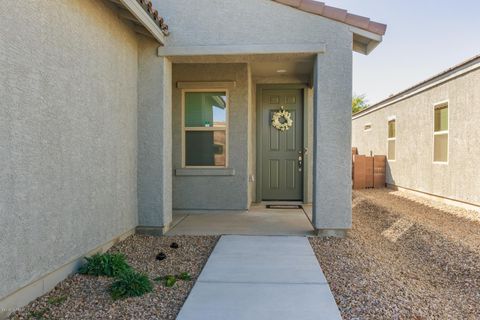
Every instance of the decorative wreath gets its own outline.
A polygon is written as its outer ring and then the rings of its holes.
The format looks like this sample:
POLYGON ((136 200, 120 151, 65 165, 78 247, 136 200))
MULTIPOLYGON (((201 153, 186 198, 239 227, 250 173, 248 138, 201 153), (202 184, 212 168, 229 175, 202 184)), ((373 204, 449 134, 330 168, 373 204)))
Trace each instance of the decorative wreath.
POLYGON ((292 126, 293 125, 293 121, 291 118, 291 113, 285 110, 284 111, 282 106, 282 110, 278 111, 275 112, 272 117, 272 126, 278 130, 281 131, 285 131, 289 130, 292 126))

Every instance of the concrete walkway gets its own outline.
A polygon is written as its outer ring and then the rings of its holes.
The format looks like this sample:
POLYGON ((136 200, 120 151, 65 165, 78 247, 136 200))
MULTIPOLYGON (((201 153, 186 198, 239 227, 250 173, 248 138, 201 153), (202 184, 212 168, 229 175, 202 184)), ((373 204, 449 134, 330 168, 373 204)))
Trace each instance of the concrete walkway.
POLYGON ((330 289, 307 238, 295 236, 230 236, 221 237, 177 318, 179 320, 225 320, 239 320, 288 319, 297 320, 342 319, 330 289))

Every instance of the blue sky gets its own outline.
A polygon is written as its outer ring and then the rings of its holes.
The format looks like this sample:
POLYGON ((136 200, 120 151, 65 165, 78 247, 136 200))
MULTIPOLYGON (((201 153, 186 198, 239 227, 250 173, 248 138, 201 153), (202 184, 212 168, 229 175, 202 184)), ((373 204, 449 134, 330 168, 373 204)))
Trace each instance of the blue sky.
POLYGON ((401 0, 323 0, 328 5, 343 8, 352 13, 366 16, 375 21, 386 23, 388 27, 384 40, 368 57, 354 52, 354 94, 366 94, 370 104, 377 102, 448 68, 480 53, 480 0, 401 0))

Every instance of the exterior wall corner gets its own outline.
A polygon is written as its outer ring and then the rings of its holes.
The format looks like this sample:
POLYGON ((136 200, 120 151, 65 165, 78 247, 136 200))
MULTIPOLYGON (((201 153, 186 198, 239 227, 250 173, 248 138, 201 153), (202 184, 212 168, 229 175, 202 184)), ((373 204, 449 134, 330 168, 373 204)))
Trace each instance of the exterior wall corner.
POLYGON ((172 63, 168 58, 156 56, 158 43, 150 39, 142 38, 139 43, 138 111, 138 205, 139 227, 165 227, 172 221, 172 95, 172 63))

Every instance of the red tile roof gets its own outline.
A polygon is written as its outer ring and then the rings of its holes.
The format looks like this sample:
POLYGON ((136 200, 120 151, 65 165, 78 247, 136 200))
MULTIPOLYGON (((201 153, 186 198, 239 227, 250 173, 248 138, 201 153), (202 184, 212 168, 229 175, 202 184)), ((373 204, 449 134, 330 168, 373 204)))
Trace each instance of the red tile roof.
POLYGON ((372 21, 369 18, 349 13, 345 10, 325 5, 325 3, 312 0, 271 0, 278 3, 286 5, 300 10, 306 12, 314 14, 337 21, 377 34, 382 36, 385 34, 387 26, 384 24, 372 21))
POLYGON ((159 15, 158 11, 154 8, 151 1, 149 0, 137 0, 137 1, 144 9, 160 28, 162 31, 164 35, 168 36, 169 32, 169 28, 162 17, 160 16, 159 15))

